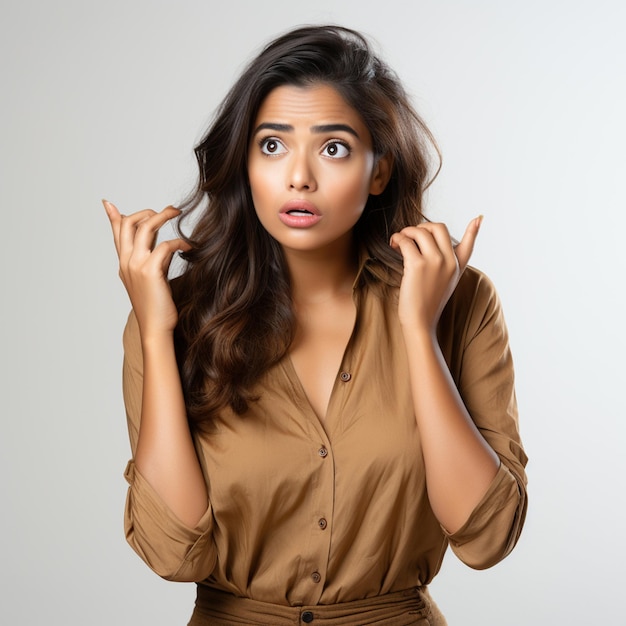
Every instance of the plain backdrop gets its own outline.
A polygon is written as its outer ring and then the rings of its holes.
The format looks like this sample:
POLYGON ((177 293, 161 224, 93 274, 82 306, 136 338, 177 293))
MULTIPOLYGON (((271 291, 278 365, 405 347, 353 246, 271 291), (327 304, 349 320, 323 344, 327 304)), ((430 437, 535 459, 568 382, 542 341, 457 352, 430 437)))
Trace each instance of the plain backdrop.
POLYGON ((122 474, 129 452, 120 383, 121 334, 129 306, 120 282, 108 224, 99 199, 106 196, 126 212, 178 202, 196 179, 192 147, 245 62, 272 36, 303 23, 335 22, 367 32, 404 81, 445 155, 442 173, 429 194, 429 213, 459 236, 472 216, 486 215, 472 262, 495 280, 505 308, 516 364, 522 435, 529 455, 530 505, 525 531, 514 553, 490 571, 473 572, 448 554, 431 590, 452 626, 497 625, 626 624, 623 611, 625 542, 625 321, 623 237, 626 224, 626 37, 626 5, 619 0, 555 0, 273 1, 21 0, 3 0, 0 22, 0 189, 2 277, 0 437, 0 624, 185 625, 192 609, 194 586, 163 582, 140 561, 123 540, 122 513, 126 489, 122 474))

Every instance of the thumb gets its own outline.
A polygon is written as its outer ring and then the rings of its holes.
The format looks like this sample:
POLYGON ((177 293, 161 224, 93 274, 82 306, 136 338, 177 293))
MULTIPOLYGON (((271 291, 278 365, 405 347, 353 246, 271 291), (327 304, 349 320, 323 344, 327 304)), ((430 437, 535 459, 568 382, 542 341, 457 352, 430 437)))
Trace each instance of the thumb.
POLYGON ((473 251, 475 242, 483 219, 482 214, 480 216, 471 220, 467 227, 462 239, 455 248, 455 254, 459 263, 460 270, 463 271, 468 264, 473 251))

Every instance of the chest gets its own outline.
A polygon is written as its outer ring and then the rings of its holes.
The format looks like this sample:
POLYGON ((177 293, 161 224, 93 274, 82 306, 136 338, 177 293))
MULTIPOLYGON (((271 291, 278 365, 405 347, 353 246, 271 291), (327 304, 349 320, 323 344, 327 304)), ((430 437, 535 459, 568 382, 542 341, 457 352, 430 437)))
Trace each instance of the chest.
POLYGON ((310 405, 317 417, 323 421, 326 416, 330 398, 338 377, 343 359, 354 330, 356 317, 356 308, 351 298, 347 298, 342 301, 323 306, 311 307, 299 313, 297 333, 289 355, 295 373, 310 405))
POLYGON ((326 324, 322 333, 309 326, 291 353, 267 373, 254 391, 258 398, 243 416, 225 414, 207 440, 205 450, 213 466, 211 483, 217 487, 216 475, 228 474, 228 482, 235 481, 247 490, 260 481, 265 485, 269 480, 288 483, 303 472, 312 478, 329 464, 342 468, 342 475, 354 477, 371 471, 376 475, 384 474, 393 466, 414 465, 420 454, 405 349, 399 325, 394 317, 377 316, 378 323, 367 322, 374 315, 363 315, 355 322, 354 312, 347 311, 345 317, 335 316, 336 324, 332 327, 326 324), (319 451, 324 447, 329 451, 324 457, 319 451))
POLYGON ((364 352, 350 344, 343 355, 336 352, 343 376, 335 374, 330 384, 332 388, 324 419, 319 419, 290 359, 283 360, 264 382, 258 399, 244 416, 233 415, 224 420, 205 442, 203 447, 211 499, 215 514, 222 524, 229 526, 237 520, 274 519, 280 511, 307 511, 310 517, 338 506, 348 520, 351 512, 359 507, 364 494, 370 494, 375 484, 390 497, 411 485, 411 491, 417 494, 423 487, 423 466, 410 389, 402 368, 389 365, 379 372, 380 350, 373 348, 364 352))

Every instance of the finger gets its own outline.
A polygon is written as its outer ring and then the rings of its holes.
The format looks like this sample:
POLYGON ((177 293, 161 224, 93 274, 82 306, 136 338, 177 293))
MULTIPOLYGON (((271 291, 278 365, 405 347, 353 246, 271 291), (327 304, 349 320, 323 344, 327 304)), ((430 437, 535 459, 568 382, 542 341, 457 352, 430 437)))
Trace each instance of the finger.
POLYGON ((459 263, 460 270, 463 271, 469 262, 474 246, 483 219, 482 215, 470 221, 461 240, 454 250, 459 263))
POLYGON ((425 257, 439 263, 443 262, 448 266, 457 268, 457 259, 455 255, 450 236, 446 226, 442 224, 427 222, 414 227, 406 227, 400 232, 412 239, 413 239, 421 254, 425 257))
POLYGON ((145 251, 150 251, 154 248, 159 230, 170 220, 176 217, 180 214, 180 210, 170 206, 168 206, 160 212, 152 215, 138 222, 136 226, 136 231, 134 241, 134 250, 145 251))
POLYGON ((104 207, 112 229, 115 247, 119 257, 120 250, 119 246, 120 232, 122 217, 116 206, 112 203, 102 198, 102 203, 104 207))
POLYGON ((405 234, 404 230, 393 235, 390 241, 390 245, 402 255, 405 267, 410 263, 418 263, 424 260, 424 257, 417 244, 415 239, 405 234))
POLYGON ((414 241, 421 254, 430 258, 442 258, 442 252, 435 236, 434 229, 428 228, 423 228, 421 225, 413 227, 406 227, 400 232, 414 241))
POLYGON ((152 261, 160 268, 162 275, 167 276, 168 270, 172 260, 173 256, 176 252, 186 252, 191 249, 191 245, 182 239, 178 238, 179 239, 167 240, 162 242, 156 247, 152 253, 152 261))
POLYGON ((426 231, 431 234, 439 249, 447 259, 454 256, 454 251, 452 239, 446 225, 442 223, 428 222, 422 222, 417 228, 422 231, 426 231))
POLYGON ((121 219, 119 238, 119 253, 121 262, 125 261, 129 257, 133 250, 136 233, 137 225, 156 213, 150 209, 146 209, 127 216, 122 214, 121 219))
POLYGON ((158 213, 150 209, 139 211, 128 216, 122 216, 122 222, 120 232, 120 259, 123 263, 127 262, 132 255, 136 253, 144 254, 150 252, 154 246, 156 235, 160 227, 170 219, 181 212, 170 205, 162 211, 158 213))

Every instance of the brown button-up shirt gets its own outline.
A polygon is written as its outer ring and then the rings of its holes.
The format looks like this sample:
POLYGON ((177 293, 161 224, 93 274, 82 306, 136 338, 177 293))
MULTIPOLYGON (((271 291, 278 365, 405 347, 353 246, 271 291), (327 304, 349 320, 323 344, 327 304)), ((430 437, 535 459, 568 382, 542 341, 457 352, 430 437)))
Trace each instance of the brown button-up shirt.
MULTIPOLYGON (((526 510, 526 457, 519 438, 512 363, 501 306, 490 281, 475 269, 467 267, 439 322, 439 343, 465 405, 483 436, 500 457, 501 466, 489 489, 462 528, 451 536, 440 526, 429 505, 419 433, 414 415, 405 348, 397 312, 397 291, 384 298, 372 288, 357 288, 357 321, 337 375, 324 424, 315 416, 288 356, 265 374, 256 391, 260 397, 242 417, 226 409, 213 422, 210 432, 195 435, 196 448, 208 486, 210 507, 194 529, 179 521, 130 462, 125 475, 130 485, 125 516, 126 535, 130 544, 153 570, 167 579, 198 582, 256 600, 289 605, 332 604, 428 584, 439 569, 448 544, 460 559, 474 568, 487 568, 507 556, 520 534, 526 510)), ((132 312, 124 334, 125 359, 123 381, 131 445, 134 454, 140 419, 142 387, 142 356, 137 323, 132 312)))

